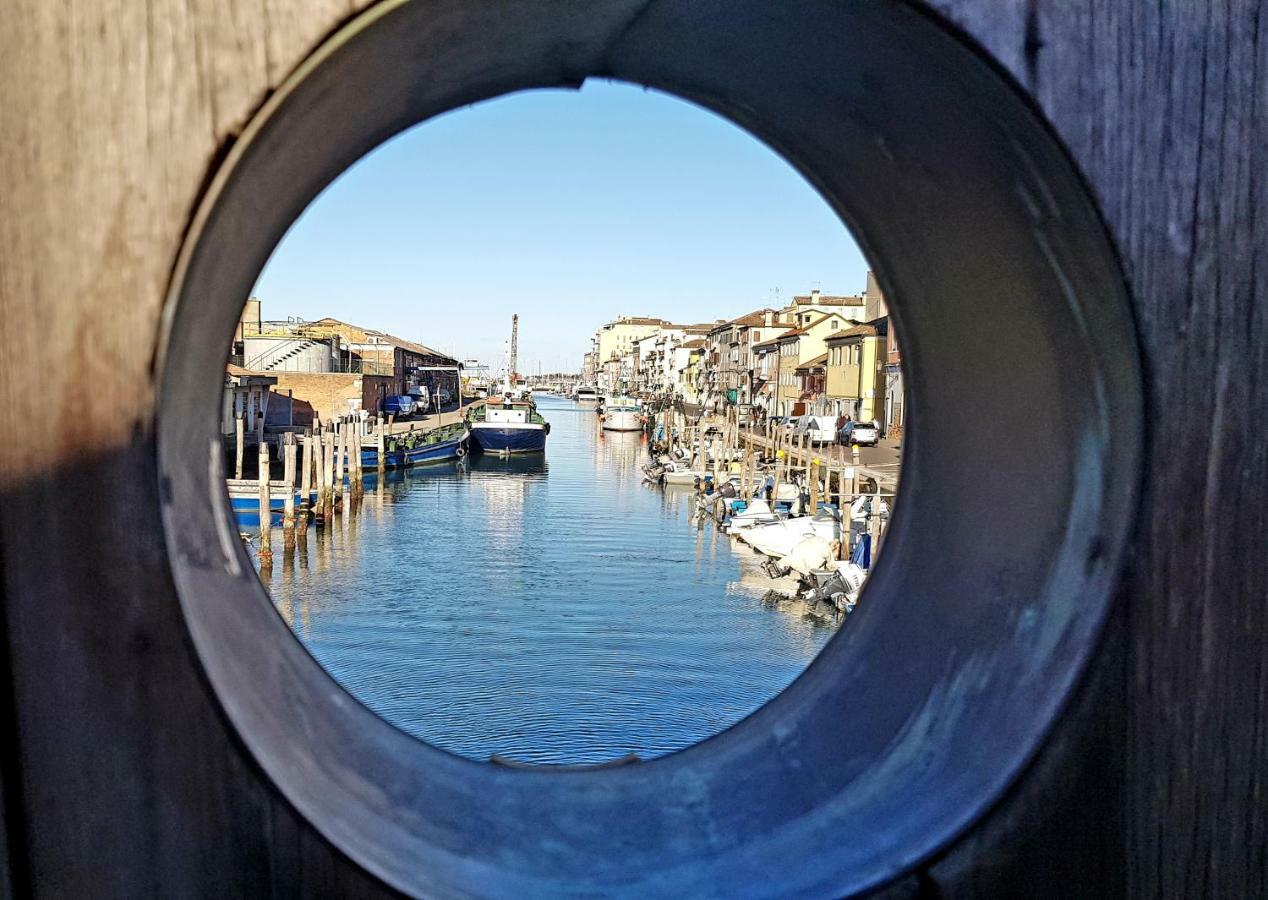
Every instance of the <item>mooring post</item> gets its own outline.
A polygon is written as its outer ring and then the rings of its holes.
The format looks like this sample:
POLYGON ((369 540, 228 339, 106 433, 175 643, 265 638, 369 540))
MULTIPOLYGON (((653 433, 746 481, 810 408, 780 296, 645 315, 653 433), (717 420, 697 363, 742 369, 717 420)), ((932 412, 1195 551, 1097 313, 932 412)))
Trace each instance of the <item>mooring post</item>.
POLYGON ((283 437, 283 480, 285 484, 285 492, 283 522, 283 530, 284 550, 294 550, 295 541, 296 511, 295 506, 296 484, 296 455, 297 451, 295 435, 288 431, 283 437))
POLYGON ((235 417, 235 431, 236 445, 235 468, 235 478, 239 480, 244 478, 245 434, 245 420, 243 411, 238 411, 235 417))
POLYGON ((871 554, 874 565, 883 535, 881 508, 882 499, 880 478, 876 479, 876 489, 872 501, 872 507, 869 519, 869 532, 871 536, 871 554))
POLYGON ((313 436, 312 427, 305 427, 304 432, 304 439, 302 459, 299 465, 299 519, 296 525, 299 530, 297 536, 300 541, 308 540, 308 519, 312 514, 313 436))
POLYGON ((335 423, 335 455, 333 489, 333 494, 336 513, 343 513, 343 496, 344 468, 347 440, 347 421, 342 417, 335 423))
POLYGON ((380 477, 385 473, 385 445, 384 420, 380 415, 375 421, 376 442, 377 472, 380 477))
POLYGON ((268 445, 261 440, 258 445, 259 523, 259 560, 262 568, 271 567, 273 558, 271 538, 271 503, 270 480, 270 462, 268 445))
POLYGON ((812 451, 812 457, 809 462, 807 468, 810 485, 810 509, 809 513, 812 517, 817 515, 819 504, 820 491, 819 480, 819 462, 818 458, 814 456, 812 451))
POLYGON ((325 494, 325 522, 328 527, 332 526, 335 511, 334 506, 334 473, 336 449, 334 423, 326 425, 324 437, 325 470, 323 474, 323 482, 325 494))
POLYGON ((362 422, 358 419, 354 435, 351 441, 349 452, 350 482, 350 490, 352 502, 352 512, 356 512, 363 493, 363 473, 362 446, 364 438, 362 427, 362 422))
POLYGON ((312 428, 306 426, 303 439, 303 451, 300 466, 300 512, 298 524, 302 534, 306 532, 307 520, 311 511, 311 493, 313 458, 313 447, 312 428))

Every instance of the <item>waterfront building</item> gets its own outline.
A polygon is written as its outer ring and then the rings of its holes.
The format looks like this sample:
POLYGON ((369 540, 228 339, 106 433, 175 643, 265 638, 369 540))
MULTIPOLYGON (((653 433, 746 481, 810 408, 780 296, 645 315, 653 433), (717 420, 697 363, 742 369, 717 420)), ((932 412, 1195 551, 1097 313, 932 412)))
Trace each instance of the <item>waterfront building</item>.
MULTIPOLYGON (((785 307, 780 314, 781 320, 793 327, 804 327, 815 321, 824 314, 834 313, 853 321, 866 321, 868 317, 868 299, 866 294, 854 295, 826 295, 816 288, 808 294, 795 296, 789 306, 785 307)), ((872 299, 873 305, 878 301, 875 295, 872 299)))
POLYGON ((805 325, 786 332, 776 339, 779 357, 778 389, 776 393, 776 409, 778 415, 800 415, 807 411, 806 400, 802 398, 801 383, 797 376, 798 367, 826 352, 826 340, 833 334, 846 331, 857 323, 838 313, 822 314, 805 325))
POLYGON ((601 326, 592 340, 592 351, 595 355, 596 379, 602 392, 610 393, 632 387, 635 366, 632 356, 634 341, 653 333, 663 326, 671 324, 660 318, 636 316, 618 316, 616 319, 601 326))
POLYGON ((826 396, 831 413, 850 416, 857 421, 881 421, 885 413, 886 393, 885 353, 889 319, 881 318, 869 323, 859 324, 829 338, 826 342, 828 350, 826 396))
POLYGON ((751 346, 752 370, 752 403, 765 416, 778 415, 779 366, 781 358, 779 354, 779 337, 788 329, 780 329, 773 337, 751 346))
POLYGON ((688 414, 695 415, 700 412, 702 396, 701 385, 702 377, 702 362, 705 350, 705 340, 699 336, 684 342, 673 351, 674 357, 673 361, 675 392, 681 399, 688 414))
POLYGON ((814 414, 832 414, 834 411, 827 408, 827 402, 825 398, 827 352, 799 365, 795 369, 798 391, 798 401, 804 405, 804 412, 814 414))
POLYGON ((707 358, 713 368, 708 377, 708 395, 705 402, 712 408, 721 409, 728 405, 752 403, 753 388, 751 346, 761 342, 781 322, 779 310, 763 308, 733 319, 719 322, 710 329, 707 336, 707 358))
POLYGON ((254 432, 258 416, 266 415, 272 388, 277 382, 277 377, 264 373, 251 372, 231 363, 226 368, 222 398, 222 434, 229 439, 236 435, 236 416, 243 415, 247 432, 254 432))

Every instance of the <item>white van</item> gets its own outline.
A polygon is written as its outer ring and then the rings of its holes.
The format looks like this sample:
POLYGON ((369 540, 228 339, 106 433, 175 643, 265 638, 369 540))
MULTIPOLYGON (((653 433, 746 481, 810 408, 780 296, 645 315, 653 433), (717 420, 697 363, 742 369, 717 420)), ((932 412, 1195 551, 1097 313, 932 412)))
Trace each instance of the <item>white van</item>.
POLYGON ((836 417, 828 415, 803 415, 798 419, 793 432, 798 436, 807 435, 811 444, 826 444, 835 443, 837 436, 836 417))

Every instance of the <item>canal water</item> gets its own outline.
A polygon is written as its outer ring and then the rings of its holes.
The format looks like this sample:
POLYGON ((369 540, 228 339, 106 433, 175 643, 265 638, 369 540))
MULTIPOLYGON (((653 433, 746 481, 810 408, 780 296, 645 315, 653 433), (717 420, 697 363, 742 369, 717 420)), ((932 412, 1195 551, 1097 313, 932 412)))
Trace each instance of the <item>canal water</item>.
POLYGON ((835 631, 835 626, 803 613, 798 605, 768 603, 759 557, 691 517, 690 490, 643 485, 644 444, 640 434, 602 433, 593 410, 547 396, 538 405, 552 426, 545 454, 502 459, 482 455, 391 475, 380 485, 369 479, 361 516, 341 518, 330 532, 311 530, 306 551, 288 562, 279 551, 267 583, 277 608, 315 658, 364 704, 404 731, 455 754, 485 761, 492 755, 529 763, 572 764, 604 762, 632 753, 646 759, 684 748, 731 726, 772 698, 801 672, 835 631))

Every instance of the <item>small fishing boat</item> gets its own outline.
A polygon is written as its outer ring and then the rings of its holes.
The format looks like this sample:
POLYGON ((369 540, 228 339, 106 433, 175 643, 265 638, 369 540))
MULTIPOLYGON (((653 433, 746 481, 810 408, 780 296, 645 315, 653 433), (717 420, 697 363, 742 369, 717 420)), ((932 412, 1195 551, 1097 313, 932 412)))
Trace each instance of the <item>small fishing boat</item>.
POLYGON ((499 397, 490 396, 484 405, 469 414, 469 426, 474 447, 485 453, 504 455, 544 451, 550 425, 538 412, 525 378, 517 373, 518 314, 512 316, 512 328, 507 372, 501 386, 499 397))
POLYGON ((644 413, 633 398, 622 396, 609 398, 605 401, 603 411, 601 416, 603 429, 607 431, 629 432, 642 430, 645 422, 644 413))
POLYGON ((436 429, 422 436, 416 441, 405 440, 402 450, 404 457, 404 465, 408 467, 462 458, 466 455, 469 433, 465 422, 436 429))
MULTIPOLYGON (((469 433, 465 422, 458 422, 425 432, 406 432, 385 437, 385 469, 396 469, 463 458, 468 452, 469 433)), ((375 470, 378 466, 378 451, 376 446, 367 446, 363 444, 361 450, 361 462, 363 470, 375 470)))
POLYGON ((498 454, 527 453, 544 451, 550 425, 538 412, 535 403, 530 399, 515 399, 508 391, 500 400, 490 399, 482 409, 473 414, 470 423, 472 441, 482 452, 498 454))

